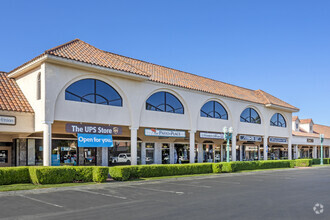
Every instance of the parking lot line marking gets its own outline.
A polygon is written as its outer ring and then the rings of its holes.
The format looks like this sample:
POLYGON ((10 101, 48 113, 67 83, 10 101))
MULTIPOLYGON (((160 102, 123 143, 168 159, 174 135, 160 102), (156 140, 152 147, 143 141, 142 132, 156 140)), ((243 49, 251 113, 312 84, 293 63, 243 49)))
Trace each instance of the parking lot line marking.
POLYGON ((126 186, 124 187, 128 187, 138 189, 142 189, 146 190, 159 192, 172 193, 180 195, 184 194, 184 192, 171 191, 165 190, 155 189, 142 187, 126 186))
POLYGON ((213 188, 211 186, 199 185, 188 184, 180 183, 167 182, 166 184, 171 184, 175 185, 188 186, 194 187, 207 188, 213 188))
POLYGON ((119 196, 108 194, 95 192, 86 190, 82 190, 80 189, 78 190, 74 190, 77 191, 84 192, 92 194, 105 196, 110 197, 122 199, 126 200, 128 198, 119 196))
POLYGON ((58 207, 59 208, 63 208, 63 206, 52 203, 47 202, 45 201, 30 197, 23 195, 18 195, 24 198, 32 200, 38 202, 52 206, 58 207))

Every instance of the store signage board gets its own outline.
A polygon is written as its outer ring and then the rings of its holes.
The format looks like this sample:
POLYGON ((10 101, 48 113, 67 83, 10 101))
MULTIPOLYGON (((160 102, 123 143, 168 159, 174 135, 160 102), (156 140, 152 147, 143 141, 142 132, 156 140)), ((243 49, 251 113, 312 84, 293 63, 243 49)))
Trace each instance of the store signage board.
POLYGON ((109 126, 93 125, 79 124, 75 124, 67 123, 66 126, 66 132, 71 133, 83 133, 94 134, 113 135, 118 135, 122 134, 122 128, 118 126, 109 126))
POLYGON ((312 139, 308 138, 307 141, 307 143, 314 143, 314 139, 312 139))
POLYGON ((113 147, 113 142, 112 135, 93 134, 78 133, 78 147, 113 147))
POLYGON ((186 136, 186 135, 185 131, 176 130, 172 130, 156 129, 152 129, 146 128, 145 131, 145 136, 163 137, 172 137, 185 138, 186 136))
POLYGON ((222 133, 212 133, 204 132, 200 132, 200 138, 211 139, 224 139, 224 134, 222 133))
POLYGON ((285 144, 289 142, 288 141, 287 138, 282 138, 270 137, 269 140, 270 143, 281 143, 285 144))
POLYGON ((255 136, 243 135, 239 135, 239 140, 242 141, 247 141, 256 142, 260 142, 262 141, 262 137, 260 136, 255 136))
POLYGON ((6 116, 0 115, 0 124, 3 125, 16 125, 16 117, 12 116, 6 116))

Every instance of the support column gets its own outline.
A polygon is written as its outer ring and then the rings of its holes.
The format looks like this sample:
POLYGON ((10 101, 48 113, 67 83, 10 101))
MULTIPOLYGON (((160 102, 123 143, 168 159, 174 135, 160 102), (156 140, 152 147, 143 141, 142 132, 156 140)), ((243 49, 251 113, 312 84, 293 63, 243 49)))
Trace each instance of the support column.
POLYGON ((109 158, 108 154, 109 152, 109 148, 105 147, 102 147, 102 166, 106 166, 107 167, 109 162, 109 158))
POLYGON ((298 159, 299 156, 298 145, 295 145, 294 148, 295 154, 294 158, 297 159, 298 159))
POLYGON ((146 164, 146 147, 145 149, 146 145, 146 142, 142 142, 141 147, 141 164, 144 165, 146 164))
POLYGON ((204 156, 203 148, 203 144, 199 143, 198 146, 198 163, 203 163, 203 154, 204 156))
POLYGON ((221 145, 221 162, 223 162, 224 154, 224 147, 225 146, 221 145))
POLYGON ((240 147, 240 161, 243 161, 243 146, 242 145, 238 146, 240 147))
POLYGON ((137 132, 138 128, 134 127, 130 127, 131 133, 131 165, 137 165, 137 132))
POLYGON ((51 166, 51 160, 52 142, 52 122, 48 121, 45 121, 44 123, 43 140, 43 166, 51 166))
POLYGON ((263 145, 263 149, 264 147, 263 152, 264 156, 264 160, 268 160, 268 136, 264 136, 263 145))
POLYGON ((290 138, 288 138, 288 159, 291 160, 292 160, 292 139, 290 138))
POLYGON ((258 159, 259 161, 261 157, 260 146, 260 145, 257 146, 258 150, 258 159))
POLYGON ((314 145, 312 155, 315 160, 317 157, 317 147, 315 146, 314 145))
POLYGON ((154 158, 155 156, 154 161, 154 163, 157 164, 162 164, 162 143, 158 142, 155 143, 154 158))
POLYGON ((330 147, 328 147, 328 158, 330 158, 330 147))
POLYGON ((174 150, 175 152, 174 143, 170 143, 170 164, 174 164, 175 162, 175 155, 174 150))
POLYGON ((233 133, 232 138, 232 152, 231 150, 232 154, 232 161, 236 161, 236 134, 233 133))
POLYGON ((189 130, 190 137, 190 141, 189 150, 190 154, 189 155, 190 159, 190 163, 195 163, 195 150, 194 152, 195 146, 195 131, 191 130, 190 132, 189 130))
POLYGON ((35 165, 35 139, 28 139, 27 145, 28 147, 28 154, 27 152, 28 158, 27 165, 35 165))

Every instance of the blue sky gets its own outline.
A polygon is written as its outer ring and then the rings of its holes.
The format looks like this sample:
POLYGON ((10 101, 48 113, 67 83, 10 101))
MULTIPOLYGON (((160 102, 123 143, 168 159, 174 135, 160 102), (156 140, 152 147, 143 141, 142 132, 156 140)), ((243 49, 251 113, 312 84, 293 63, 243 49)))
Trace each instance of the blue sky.
POLYGON ((9 71, 41 53, 45 50, 76 38, 83 40, 101 49, 162 65, 182 70, 251 89, 261 89, 301 109, 297 116, 301 118, 313 118, 315 123, 330 125, 330 7, 330 0, 246 0, 186 1, 182 0, 134 1, 94 1, 60 1, 22 1, 9 0, 0 2, 1 14, 0 25, 1 29, 0 42, 0 70, 9 71))

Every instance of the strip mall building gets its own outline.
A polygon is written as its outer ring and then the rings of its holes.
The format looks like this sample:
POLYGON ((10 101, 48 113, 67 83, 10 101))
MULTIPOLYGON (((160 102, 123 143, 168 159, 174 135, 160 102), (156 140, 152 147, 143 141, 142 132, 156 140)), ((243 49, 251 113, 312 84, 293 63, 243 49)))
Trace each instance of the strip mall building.
POLYGON ((314 125, 312 120, 300 120, 296 117, 292 117, 292 113, 299 111, 297 108, 261 90, 250 90, 177 70, 122 56, 98 49, 77 39, 47 51, 8 73, 0 73, 0 166, 51 165, 100 165, 107 166, 121 164, 150 164, 225 161, 227 148, 222 131, 224 127, 233 127, 233 133, 229 148, 231 161, 242 160, 291 159, 293 157, 318 157, 320 150, 319 132, 326 134, 325 147, 325 156, 330 154, 330 129, 326 126, 314 125))

